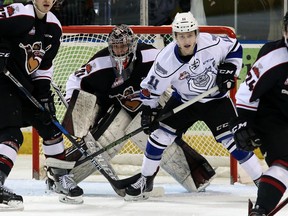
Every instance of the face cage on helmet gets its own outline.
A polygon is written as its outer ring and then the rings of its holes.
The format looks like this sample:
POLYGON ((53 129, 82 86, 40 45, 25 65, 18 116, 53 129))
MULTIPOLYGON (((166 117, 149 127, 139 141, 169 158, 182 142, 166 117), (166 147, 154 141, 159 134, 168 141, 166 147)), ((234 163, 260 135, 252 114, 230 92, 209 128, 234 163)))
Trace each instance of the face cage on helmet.
POLYGON ((132 54, 132 61, 134 61, 136 57, 135 54, 137 45, 137 41, 134 37, 133 35, 128 35, 128 34, 123 36, 119 39, 117 39, 113 38, 113 35, 111 35, 108 41, 108 49, 111 56, 115 61, 117 65, 118 71, 119 69, 119 74, 121 75, 124 68, 124 64, 122 63, 129 61, 129 55, 132 54), (118 56, 114 53, 113 49, 113 45, 115 45, 116 44, 127 44, 128 46, 128 51, 124 54, 120 56, 118 56), (125 41, 127 42, 124 42, 125 41))

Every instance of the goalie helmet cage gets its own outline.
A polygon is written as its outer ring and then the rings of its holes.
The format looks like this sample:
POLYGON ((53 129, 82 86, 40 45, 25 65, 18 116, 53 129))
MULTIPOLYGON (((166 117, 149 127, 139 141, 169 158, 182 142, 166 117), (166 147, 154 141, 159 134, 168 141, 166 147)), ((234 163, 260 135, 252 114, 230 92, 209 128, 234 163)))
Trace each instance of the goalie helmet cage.
MULTIPOLYGON (((107 42, 108 36, 114 26, 63 26, 63 34, 61 38, 61 45, 54 61, 54 70, 53 81, 59 88, 65 96, 65 86, 69 75, 78 69, 84 64, 98 51, 108 45, 107 42)), ((216 142, 206 125, 202 122, 198 122, 191 127, 183 137, 186 142, 196 150, 208 159, 212 166, 217 167, 219 162, 214 163, 215 160, 210 158, 216 158, 221 164, 224 158, 229 167, 231 183, 237 182, 238 178, 237 165, 237 161, 231 157, 227 150, 221 144, 216 142)), ((162 48, 173 40, 172 31, 171 26, 130 26, 138 38, 138 43, 144 43, 151 44, 158 48, 162 48)), ((43 143, 36 130, 32 129, 32 177, 36 179, 40 179, 44 157, 41 143, 43 143)), ((200 26, 200 32, 206 32, 219 35, 226 35, 233 38, 237 36, 232 28, 224 26, 200 26)), ((128 140, 118 155, 142 154, 140 149, 128 140)), ((57 112, 57 118, 61 123, 66 109, 58 95, 54 92, 55 98, 55 104, 57 112)), ((231 98, 235 101, 236 88, 231 91, 231 98)), ((71 145, 68 140, 64 138, 66 147, 71 145)))

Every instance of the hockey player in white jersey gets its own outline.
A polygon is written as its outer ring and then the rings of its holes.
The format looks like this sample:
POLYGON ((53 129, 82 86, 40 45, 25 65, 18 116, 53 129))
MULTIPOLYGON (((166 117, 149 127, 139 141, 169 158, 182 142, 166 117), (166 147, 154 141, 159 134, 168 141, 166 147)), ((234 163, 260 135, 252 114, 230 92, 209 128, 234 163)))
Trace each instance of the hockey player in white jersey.
POLYGON ((234 158, 236 158, 242 167, 250 176, 255 181, 262 175, 262 169, 256 156, 251 151, 250 153, 237 149, 234 142, 232 133, 229 130, 228 123, 231 118, 236 116, 234 105, 228 95, 228 91, 235 86, 235 78, 239 74, 242 64, 242 48, 239 42, 235 39, 224 36, 218 36, 207 33, 199 33, 198 24, 190 11, 183 13, 177 13, 172 24, 172 29, 175 40, 165 47, 158 55, 146 78, 141 83, 141 96, 144 108, 142 115, 141 124, 147 134, 151 133, 148 139, 141 172, 141 177, 133 184, 126 188, 126 193, 125 200, 130 200, 147 199, 153 187, 153 182, 162 157, 163 151, 172 144, 176 137, 179 136, 198 120, 204 121, 210 129, 214 136, 217 142, 221 142, 234 158), (157 105, 160 97, 163 93, 172 84, 174 91, 172 95, 161 112, 165 113, 186 102, 217 85, 219 90, 196 103, 160 122, 157 129, 153 131, 155 124, 152 120, 152 111, 157 105))

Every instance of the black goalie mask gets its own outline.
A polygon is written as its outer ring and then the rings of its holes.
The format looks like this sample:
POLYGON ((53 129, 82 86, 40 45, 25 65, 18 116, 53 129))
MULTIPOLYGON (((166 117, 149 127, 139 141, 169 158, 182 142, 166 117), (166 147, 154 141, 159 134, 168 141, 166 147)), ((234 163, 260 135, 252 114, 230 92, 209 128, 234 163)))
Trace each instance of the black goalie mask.
POLYGON ((130 74, 124 74, 124 73, 132 70, 127 68, 135 59, 136 58, 135 54, 137 45, 137 40, 132 30, 127 25, 121 24, 123 25, 116 26, 109 35, 108 42, 108 47, 111 57, 115 60, 116 64, 116 75, 119 76, 126 77, 126 78, 130 76, 130 74))

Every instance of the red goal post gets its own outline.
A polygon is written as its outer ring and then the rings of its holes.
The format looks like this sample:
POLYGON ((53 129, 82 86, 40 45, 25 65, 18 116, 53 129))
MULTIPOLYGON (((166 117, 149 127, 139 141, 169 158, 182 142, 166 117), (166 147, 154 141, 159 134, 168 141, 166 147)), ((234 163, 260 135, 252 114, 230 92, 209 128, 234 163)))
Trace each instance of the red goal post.
MULTIPOLYGON (((99 50, 106 46, 107 46, 107 38, 109 34, 114 26, 63 26, 63 34, 61 38, 61 45, 58 53, 54 61, 54 69, 53 82, 58 85, 62 93, 65 95, 65 84, 69 75, 79 68, 82 65, 99 50)), ((209 133, 207 128, 204 123, 200 122, 193 126, 184 136, 185 141, 203 155, 209 157, 208 153, 213 156, 222 158, 223 157, 229 158, 231 183, 236 182, 238 178, 237 165, 237 161, 230 156, 227 150, 214 140, 209 133)), ((130 26, 139 39, 139 43, 150 43, 154 45, 158 48, 161 48, 173 40, 171 26, 130 26)), ((44 158, 41 146, 41 140, 35 130, 33 128, 32 133, 33 146, 32 157, 33 178, 39 179, 44 158)), ((222 26, 200 26, 200 32, 206 32, 219 35, 226 35, 235 39, 236 36, 233 28, 222 26)), ((55 92, 55 102, 57 113, 57 117, 61 123, 66 109, 61 101, 55 92)), ((137 154, 141 153, 134 144, 128 141, 120 152, 121 155, 130 154, 137 154)), ((233 100, 236 92, 236 88, 231 91, 231 96, 233 100)), ((66 139, 65 145, 67 148, 70 144, 66 139)))

